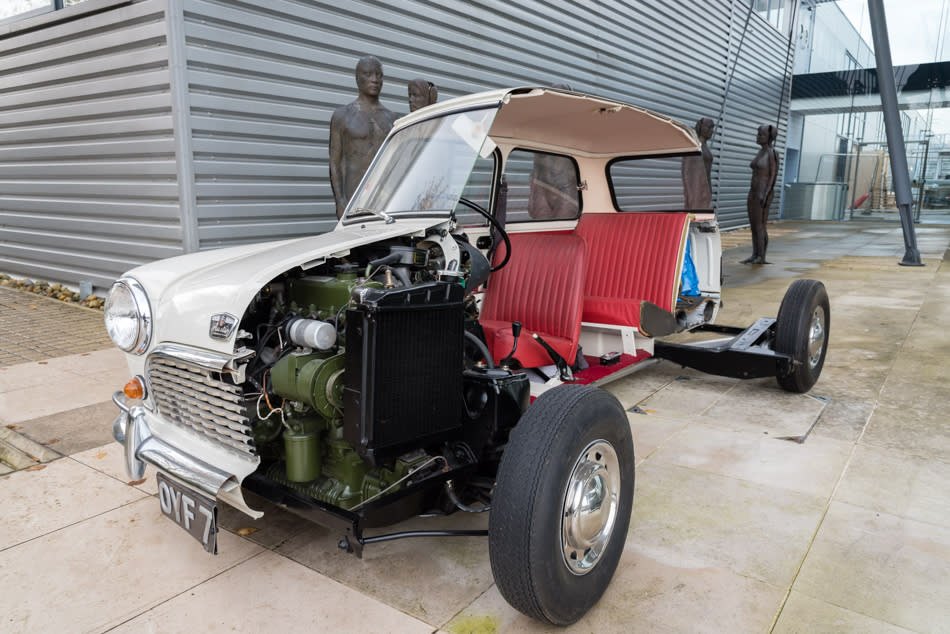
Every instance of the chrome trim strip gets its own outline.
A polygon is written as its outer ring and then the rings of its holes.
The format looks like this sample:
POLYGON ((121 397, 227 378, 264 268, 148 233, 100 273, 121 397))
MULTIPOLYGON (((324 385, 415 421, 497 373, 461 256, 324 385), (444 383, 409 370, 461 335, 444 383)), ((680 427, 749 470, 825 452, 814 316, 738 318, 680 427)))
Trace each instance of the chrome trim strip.
POLYGON ((164 343, 156 346, 150 355, 154 355, 182 361, 221 372, 236 356, 169 343, 164 343))

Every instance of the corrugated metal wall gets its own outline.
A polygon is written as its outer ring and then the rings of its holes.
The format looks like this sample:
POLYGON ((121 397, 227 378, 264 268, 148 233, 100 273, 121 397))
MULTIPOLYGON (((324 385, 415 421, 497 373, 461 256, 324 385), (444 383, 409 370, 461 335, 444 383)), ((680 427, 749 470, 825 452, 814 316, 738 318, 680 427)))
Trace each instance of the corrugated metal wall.
POLYGON ((98 284, 135 264, 174 253, 329 230, 336 221, 328 175, 329 120, 334 110, 356 98, 354 72, 357 59, 369 53, 381 58, 386 76, 381 99, 392 111, 407 113, 406 83, 419 76, 437 83, 441 100, 479 90, 515 85, 567 82, 578 90, 603 94, 663 112, 691 124, 704 115, 721 121, 712 142, 714 197, 724 228, 746 224, 745 204, 757 125, 782 120, 778 149, 784 155, 784 116, 778 116, 788 41, 757 15, 748 15, 748 0, 713 0, 703 3, 537 0, 377 0, 268 0, 142 0, 130 6, 23 36, 0 39, 0 77, 17 82, 0 90, 0 245, 0 269, 62 280, 93 279, 98 284), (27 146, 35 159, 18 158, 27 146))
MULTIPOLYGON (((354 71, 358 58, 369 53, 381 58, 386 76, 381 101, 394 112, 407 113, 406 82, 417 76, 437 83, 442 99, 499 86, 565 82, 580 90, 604 94, 663 112, 690 123, 704 116, 720 119, 728 74, 736 67, 726 110, 711 146, 717 158, 712 171, 721 222, 726 228, 747 223, 745 200, 751 174, 748 164, 757 152, 756 126, 777 121, 788 41, 739 0, 720 0, 702 4, 655 1, 621 2, 420 0, 256 2, 225 0, 185 0, 185 25, 200 248, 328 230, 335 221, 328 171, 329 121, 334 109, 356 98, 354 71), (718 158, 723 149, 735 156, 718 158)), ((784 120, 778 150, 784 155, 784 120)))
POLYGON ((755 140, 759 125, 777 125, 776 146, 780 160, 770 217, 777 220, 781 203, 793 57, 788 50, 788 39, 754 13, 750 15, 748 7, 738 3, 733 8, 732 16, 733 26, 730 41, 729 82, 723 118, 717 131, 718 177, 713 178, 713 195, 721 225, 728 228, 749 224, 746 207, 751 179, 750 163, 760 149, 755 140))
POLYGON ((52 24, 34 32, 0 37, 0 271, 54 281, 92 280, 97 286, 108 286, 119 274, 139 263, 182 253, 182 241, 163 2, 151 1, 115 8, 77 20, 52 24))

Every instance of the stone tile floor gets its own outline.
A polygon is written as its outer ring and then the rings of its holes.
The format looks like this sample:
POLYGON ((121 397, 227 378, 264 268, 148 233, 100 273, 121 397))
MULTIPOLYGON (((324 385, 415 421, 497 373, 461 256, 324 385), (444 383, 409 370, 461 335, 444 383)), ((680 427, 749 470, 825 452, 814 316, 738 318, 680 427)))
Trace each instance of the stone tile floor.
MULTIPOLYGON (((609 386, 627 408, 638 452, 635 509, 618 572, 601 602, 570 631, 857 632, 950 632, 950 428, 944 423, 948 389, 950 261, 944 262, 950 228, 917 228, 925 268, 897 267, 903 249, 899 227, 837 223, 787 223, 773 234, 769 267, 741 267, 747 246, 725 251, 726 303, 719 322, 741 324, 774 313, 791 278, 808 276, 824 280, 832 300, 831 346, 824 373, 810 395, 786 395, 770 380, 741 381, 712 377, 663 362, 609 386), (806 437, 803 443, 780 439, 789 435, 806 437)), ((0 423, 57 452, 57 459, 0 477, 0 631, 179 631, 187 629, 235 629, 244 631, 503 632, 552 631, 509 608, 493 585, 485 539, 405 540, 371 545, 361 561, 337 550, 339 535, 272 508, 258 522, 223 507, 219 557, 211 557, 159 513, 153 469, 144 482, 127 482, 120 447, 108 438, 113 414, 107 396, 125 382, 127 372, 120 354, 104 350, 0 368, 0 423)), ((411 520, 404 525, 483 526, 487 518, 457 515, 435 520, 411 520)))

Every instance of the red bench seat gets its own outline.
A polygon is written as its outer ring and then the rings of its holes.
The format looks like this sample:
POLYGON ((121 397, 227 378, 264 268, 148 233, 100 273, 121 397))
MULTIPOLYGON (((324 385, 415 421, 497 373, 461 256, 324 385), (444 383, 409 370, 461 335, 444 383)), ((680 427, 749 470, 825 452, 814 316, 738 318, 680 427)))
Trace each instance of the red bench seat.
POLYGON ((654 212, 598 213, 584 213, 575 230, 576 234, 584 238, 588 246, 588 266, 584 296, 583 321, 590 322, 639 327, 641 301, 648 301, 672 313, 678 290, 690 215, 686 212, 658 213, 654 212))

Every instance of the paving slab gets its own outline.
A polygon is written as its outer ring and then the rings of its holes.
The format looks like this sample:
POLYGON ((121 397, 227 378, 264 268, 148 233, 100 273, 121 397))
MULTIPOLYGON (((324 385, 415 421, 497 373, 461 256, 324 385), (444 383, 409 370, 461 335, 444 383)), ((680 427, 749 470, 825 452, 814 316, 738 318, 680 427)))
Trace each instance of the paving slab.
POLYGON ((715 474, 648 460, 640 467, 637 477, 633 517, 628 542, 658 561, 670 566, 684 568, 721 568, 777 586, 790 584, 822 518, 827 501, 822 498, 715 474))
POLYGON ((283 557, 270 552, 264 552, 183 593, 112 630, 116 633, 210 631, 279 632, 307 631, 318 632, 388 632, 404 634, 427 634, 433 631, 431 626, 283 557))
MULTIPOLYGON (((219 534, 220 555, 210 557, 199 544, 161 514, 156 498, 146 497, 137 501, 67 526, 0 552, 0 614, 6 631, 21 632, 105 631, 172 599, 261 552, 261 548, 226 531, 219 534)), ((260 591, 251 578, 246 580, 239 601, 230 603, 239 610, 242 601, 260 591)), ((106 497, 108 492, 102 490, 99 497, 106 497)))
MULTIPOLYGON (((859 444, 837 490, 836 499, 852 505, 902 518, 931 523, 950 528, 950 486, 950 462, 924 458, 892 449, 878 447, 867 444, 859 444)), ((948 581, 948 593, 950 593, 950 581, 948 581)))
POLYGON ((702 413, 700 420, 708 425, 725 429, 750 431, 774 437, 805 437, 819 419, 828 401, 820 398, 820 379, 810 394, 799 394, 786 392, 779 387, 774 379, 755 379, 739 383, 725 395, 702 413))
POLYGON ((841 502, 833 502, 803 565, 794 589, 806 595, 875 619, 920 632, 945 631, 950 623, 950 602, 948 598, 950 571, 950 528, 903 518, 858 507, 841 502))
MULTIPOLYGON (((493 585, 488 549, 488 540, 483 537, 458 537, 438 539, 406 539, 372 544, 365 549, 361 560, 338 549, 340 533, 315 526, 311 530, 297 535, 277 548, 277 552, 427 623, 438 626, 449 620, 493 585)), ((414 530, 487 529, 487 514, 458 513, 444 518, 417 518, 368 533, 375 534, 414 530)))
POLYGON ((654 463, 664 463, 743 480, 829 500, 853 448, 850 443, 824 438, 811 437, 803 443, 780 439, 760 433, 719 429, 702 424, 693 423, 668 440, 652 457, 654 463))
POLYGON ((112 423, 120 410, 109 400, 32 419, 13 424, 19 433, 39 443, 43 444, 63 455, 71 455, 104 445, 112 440, 112 423))
POLYGON ((634 413, 628 413, 628 419, 630 423, 634 442, 635 457, 638 464, 649 458, 655 451, 689 424, 689 417, 667 416, 651 412, 647 412, 641 409, 634 413))
POLYGON ((157 495, 158 491, 157 481, 154 469, 149 469, 144 479, 136 481, 130 480, 125 468, 125 461, 124 448, 113 440, 111 443, 73 454, 69 457, 73 460, 126 485, 134 487, 147 495, 157 495))
POLYGON ((660 562, 628 545, 614 578, 600 602, 578 624, 565 628, 548 626, 526 617, 507 604, 495 585, 443 627, 443 631, 453 634, 469 634, 476 632, 617 633, 642 632, 767 632, 784 596, 783 589, 719 568, 679 567, 660 562))
POLYGON ((929 383, 906 379, 889 378, 881 393, 880 400, 871 417, 862 440, 863 443, 905 452, 923 458, 950 462, 950 427, 945 422, 943 412, 950 400, 950 386, 946 383, 929 383))
POLYGON ((68 459, 61 459, 54 462, 11 473, 0 478, 0 495, 3 511, 0 515, 0 551, 94 517, 144 497, 144 493, 68 459))
MULTIPOLYGON (((99 410, 74 411, 111 402, 111 395, 122 387, 130 377, 124 354, 116 348, 83 353, 0 368, 0 424, 21 426, 23 433, 43 442, 55 438, 63 439, 63 434, 58 434, 54 416, 70 412, 65 416, 62 428, 64 432, 71 429, 75 434, 86 434, 75 429, 82 424, 82 416, 89 414, 98 414, 99 410), (34 434, 26 422, 40 419, 34 434)), ((69 450, 82 450, 89 447, 88 441, 76 435, 75 443, 69 450)), ((100 444, 95 430, 109 427, 107 423, 97 428, 89 427, 93 435, 91 443, 100 444)))
POLYGON ((839 634, 847 632, 866 634, 909 634, 913 631, 809 597, 797 591, 792 591, 773 630, 773 634, 839 634))

